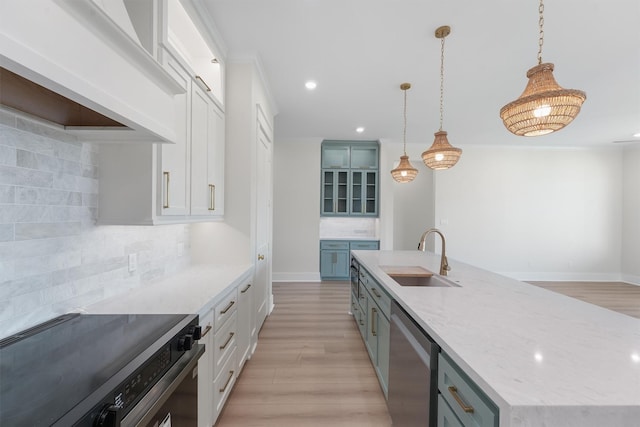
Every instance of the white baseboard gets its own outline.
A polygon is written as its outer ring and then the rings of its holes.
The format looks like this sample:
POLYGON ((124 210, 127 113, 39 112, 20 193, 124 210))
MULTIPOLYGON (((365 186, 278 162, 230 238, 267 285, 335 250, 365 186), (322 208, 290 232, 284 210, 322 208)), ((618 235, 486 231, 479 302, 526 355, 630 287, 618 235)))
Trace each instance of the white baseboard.
POLYGON ((297 272, 293 273, 287 272, 272 272, 272 281, 275 282, 320 282, 321 280, 319 272, 297 272))
POLYGON ((622 277, 622 281, 636 285, 640 286, 640 276, 629 275, 623 274, 622 277))

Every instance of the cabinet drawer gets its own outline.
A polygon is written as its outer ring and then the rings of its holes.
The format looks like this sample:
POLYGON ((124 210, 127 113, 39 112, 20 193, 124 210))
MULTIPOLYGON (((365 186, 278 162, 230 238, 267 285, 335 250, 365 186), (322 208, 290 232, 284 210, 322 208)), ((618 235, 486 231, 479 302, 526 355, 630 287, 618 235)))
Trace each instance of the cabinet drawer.
POLYGON ((219 330, 214 337, 213 349, 214 353, 214 375, 217 375, 220 371, 220 367, 225 364, 230 355, 236 347, 237 343, 237 315, 235 311, 234 312, 224 325, 219 330))
POLYGON ((438 363, 438 385, 441 395, 461 422, 462 425, 471 425, 483 427, 496 427, 498 424, 498 410, 496 406, 464 372, 444 353, 440 353, 438 363))
POLYGON ((351 241, 350 245, 350 249, 353 250, 378 250, 379 246, 379 241, 351 241))
POLYGON ((361 305, 362 309, 366 312, 367 308, 367 292, 365 289, 364 285, 361 283, 359 283, 358 303, 361 305))
POLYGON ((214 309, 215 313, 215 331, 219 330, 220 328, 233 313, 235 313, 237 306, 237 289, 235 289, 228 294, 216 305, 214 309))
POLYGON ((441 394, 439 394, 438 397, 437 424, 438 427, 465 427, 458 419, 441 394))
POLYGON ((231 355, 231 356, 222 367, 218 375, 214 381, 213 399, 216 414, 219 414, 226 400, 234 385, 238 374, 236 366, 235 355, 235 348, 231 355))
POLYGON ((335 241, 323 240, 321 241, 320 242, 320 249, 323 250, 329 249, 340 250, 349 250, 349 241, 335 241))

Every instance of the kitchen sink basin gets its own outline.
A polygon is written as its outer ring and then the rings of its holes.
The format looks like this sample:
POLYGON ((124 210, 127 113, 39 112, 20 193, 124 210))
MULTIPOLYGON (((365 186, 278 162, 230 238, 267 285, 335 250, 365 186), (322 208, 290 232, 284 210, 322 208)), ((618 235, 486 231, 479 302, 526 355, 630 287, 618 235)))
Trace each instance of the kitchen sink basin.
POLYGON ((460 285, 440 275, 436 275, 432 272, 419 266, 381 266, 382 270, 392 279, 397 283, 402 286, 440 287, 459 287, 460 285))

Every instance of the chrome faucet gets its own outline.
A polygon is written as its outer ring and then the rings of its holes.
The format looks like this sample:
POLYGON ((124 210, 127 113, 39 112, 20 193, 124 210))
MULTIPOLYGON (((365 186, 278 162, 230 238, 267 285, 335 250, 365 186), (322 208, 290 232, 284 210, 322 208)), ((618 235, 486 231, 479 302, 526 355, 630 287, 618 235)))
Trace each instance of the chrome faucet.
POLYGON ((441 254, 440 275, 445 276, 447 275, 447 272, 451 270, 447 258, 445 254, 445 238, 442 232, 435 228, 431 228, 424 232, 421 237, 418 246, 418 250, 422 250, 424 252, 426 249, 426 239, 430 233, 436 233, 440 235, 442 243, 441 254))

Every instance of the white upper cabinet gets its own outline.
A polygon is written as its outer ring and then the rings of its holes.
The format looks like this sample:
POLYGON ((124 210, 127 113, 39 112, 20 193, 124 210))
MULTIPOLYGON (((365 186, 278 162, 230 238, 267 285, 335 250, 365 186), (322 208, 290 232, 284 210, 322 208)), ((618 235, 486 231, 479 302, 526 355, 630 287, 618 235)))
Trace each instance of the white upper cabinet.
MULTIPOLYGON (((128 14, 127 3, 137 3, 137 1, 107 0, 79 1, 73 0, 31 0, 27 1, 0 1, 0 14, 2 21, 0 28, 0 61, 3 67, 19 75, 116 121, 135 131, 149 136, 146 141, 176 142, 176 117, 172 108, 174 96, 182 90, 148 49, 149 38, 140 37, 136 28, 128 14)), ((153 1, 141 0, 141 4, 149 5, 152 12, 147 14, 153 27, 154 12, 153 1)), ((132 132, 118 132, 127 139, 132 132)), ((104 132, 106 141, 114 133, 104 132)), ((90 139, 100 140, 99 136, 90 139)))

